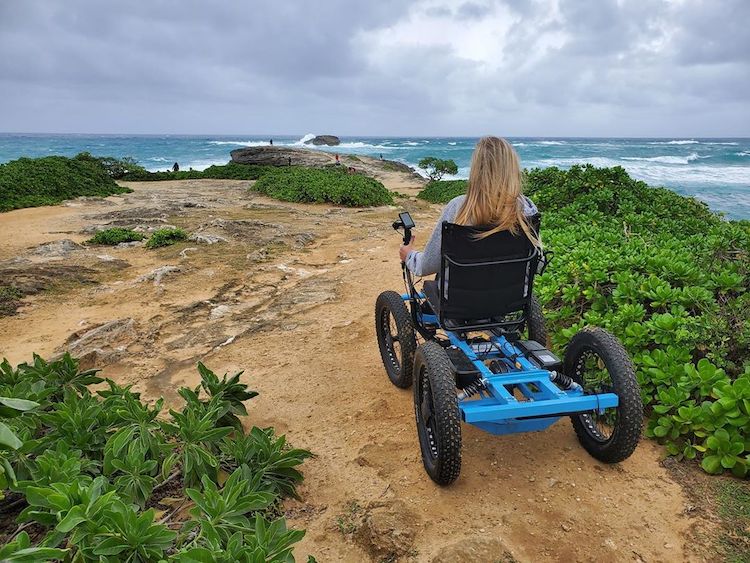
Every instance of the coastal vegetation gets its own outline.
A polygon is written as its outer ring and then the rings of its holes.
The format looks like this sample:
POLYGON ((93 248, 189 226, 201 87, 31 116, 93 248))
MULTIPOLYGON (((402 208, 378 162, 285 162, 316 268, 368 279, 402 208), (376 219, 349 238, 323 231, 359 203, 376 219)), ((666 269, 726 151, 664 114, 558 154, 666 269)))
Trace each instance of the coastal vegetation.
POLYGON ((134 181, 151 181, 174 180, 201 179, 221 179, 244 180, 255 180, 275 167, 247 164, 241 164, 230 162, 225 165, 213 165, 202 171, 194 170, 183 170, 175 172, 169 171, 150 172, 144 169, 131 171, 123 176, 123 180, 134 181))
POLYGON ((271 197, 286 201, 312 203, 326 203, 354 207, 386 205, 393 203, 393 195, 379 181, 363 175, 350 173, 340 167, 333 167, 322 169, 295 167, 283 167, 269 170, 254 184, 253 189, 271 197))
MULTIPOLYGON (((584 325, 597 325, 614 332, 623 342, 634 360, 649 418, 646 434, 664 444, 669 455, 699 460, 702 468, 709 473, 729 472, 744 477, 750 468, 750 297, 750 230, 746 221, 728 222, 698 201, 634 180, 621 168, 596 168, 589 165, 563 170, 554 168, 528 170, 525 191, 542 211, 542 237, 545 247, 554 252, 554 263, 535 283, 535 292, 544 306, 554 346, 560 349, 584 325)), ((466 191, 466 181, 431 182, 418 196, 432 202, 445 202, 466 191)))
POLYGON ((23 158, 0 165, 0 212, 22 208, 57 204, 65 200, 82 196, 93 196, 102 197, 130 192, 130 189, 118 185, 103 164, 86 153, 82 153, 73 158, 58 156, 52 156, 33 159, 23 158))
POLYGON ((96 370, 82 370, 70 355, 48 362, 35 355, 32 363, 13 367, 5 360, 0 365, 0 557, 4 561, 152 561, 189 562, 205 561, 286 562, 304 531, 287 529, 279 503, 285 497, 296 497, 296 486, 304 479, 298 468, 311 453, 291 447, 270 428, 245 430, 238 416, 247 416, 245 402, 257 395, 240 382, 241 373, 220 378, 199 362, 200 386, 178 390, 185 403, 181 409, 163 412, 163 399, 146 404, 137 392, 99 377, 96 370))
POLYGON ((440 181, 445 174, 457 174, 458 170, 457 164, 452 159, 438 159, 440 158, 430 156, 421 159, 418 164, 418 167, 425 170, 431 181, 440 181))
POLYGON ((114 227, 98 231, 92 238, 87 241, 89 244, 102 245, 109 245, 113 246, 118 244, 130 242, 142 241, 146 236, 133 230, 119 227, 114 227))
POLYGON ((183 241, 188 239, 188 233, 184 230, 180 228, 163 228, 154 231, 146 243, 146 248, 152 249, 171 245, 183 241))

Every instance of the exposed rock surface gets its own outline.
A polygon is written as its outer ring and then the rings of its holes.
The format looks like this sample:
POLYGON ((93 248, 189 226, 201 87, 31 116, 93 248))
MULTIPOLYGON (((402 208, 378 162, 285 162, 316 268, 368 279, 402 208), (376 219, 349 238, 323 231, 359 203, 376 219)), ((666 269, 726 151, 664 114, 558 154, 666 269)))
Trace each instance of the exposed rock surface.
POLYGON ((340 140, 337 136, 331 135, 320 135, 306 141, 305 140, 305 144, 310 144, 318 146, 320 145, 335 146, 340 145, 340 140))
POLYGON ((333 163, 333 157, 326 153, 313 150, 268 146, 242 148, 231 151, 232 162, 243 164, 270 165, 271 166, 288 166, 291 158, 291 164, 297 166, 322 167, 333 163))
POLYGON ((444 548, 432 559, 431 563, 451 563, 461 561, 489 561, 505 563, 512 563, 517 561, 505 545, 499 538, 478 536, 474 537, 464 538, 444 548))
POLYGON ((226 238, 218 235, 207 233, 193 233, 189 238, 190 241, 206 244, 210 245, 222 242, 227 242, 226 238))
POLYGON ((34 254, 46 257, 63 257, 75 251, 83 249, 82 246, 69 239, 63 239, 56 241, 50 242, 40 245, 34 249, 34 254))
POLYGON ((122 318, 99 325, 93 328, 74 333, 68 340, 64 349, 80 360, 83 369, 106 365, 115 361, 125 353, 127 346, 138 340, 139 336, 136 330, 136 324, 133 318, 122 318))
POLYGON ((136 281, 141 282, 149 281, 153 280, 154 285, 159 285, 165 276, 173 273, 180 272, 180 268, 176 266, 169 265, 165 265, 155 269, 150 272, 139 277, 136 281))

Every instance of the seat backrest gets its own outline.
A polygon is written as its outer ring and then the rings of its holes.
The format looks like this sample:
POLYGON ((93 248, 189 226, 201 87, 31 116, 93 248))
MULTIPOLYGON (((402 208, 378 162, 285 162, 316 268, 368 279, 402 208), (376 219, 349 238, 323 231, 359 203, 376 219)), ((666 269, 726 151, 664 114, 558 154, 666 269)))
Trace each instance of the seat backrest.
MULTIPOLYGON (((442 226, 442 238, 440 284, 440 320, 465 321, 487 320, 526 310, 531 296, 533 281, 539 255, 538 250, 523 233, 515 235, 508 231, 500 231, 484 238, 475 237, 487 229, 479 227, 471 227, 444 222, 442 226)), ((538 233, 538 221, 532 221, 532 225, 538 233)))

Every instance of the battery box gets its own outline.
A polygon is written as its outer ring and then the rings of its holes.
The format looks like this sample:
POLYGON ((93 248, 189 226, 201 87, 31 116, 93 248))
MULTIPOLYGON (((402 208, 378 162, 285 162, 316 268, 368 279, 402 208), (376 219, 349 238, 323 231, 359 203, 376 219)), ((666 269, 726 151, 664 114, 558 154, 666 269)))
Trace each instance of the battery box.
POLYGON ((543 345, 533 340, 519 340, 513 344, 521 350, 528 359, 540 368, 550 371, 562 369, 562 363, 560 359, 550 351, 546 349, 543 345))

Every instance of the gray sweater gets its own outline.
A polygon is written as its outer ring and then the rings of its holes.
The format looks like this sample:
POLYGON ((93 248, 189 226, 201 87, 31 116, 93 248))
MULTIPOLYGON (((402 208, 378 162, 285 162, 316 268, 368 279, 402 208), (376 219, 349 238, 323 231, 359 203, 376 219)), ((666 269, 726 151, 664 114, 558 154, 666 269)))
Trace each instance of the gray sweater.
MULTIPOLYGON (((409 270, 416 276, 425 276, 437 273, 440 268, 442 229, 442 222, 453 223, 465 199, 466 195, 460 195, 447 203, 423 251, 411 251, 407 257, 406 264, 409 270)), ((532 216, 539 212, 536 207, 529 198, 522 196, 522 200, 525 216, 532 216)))

